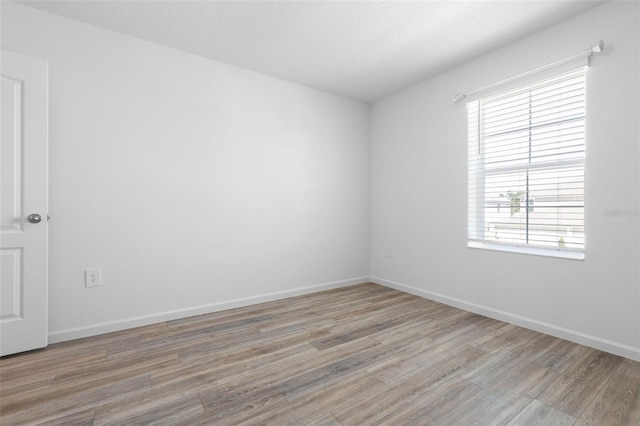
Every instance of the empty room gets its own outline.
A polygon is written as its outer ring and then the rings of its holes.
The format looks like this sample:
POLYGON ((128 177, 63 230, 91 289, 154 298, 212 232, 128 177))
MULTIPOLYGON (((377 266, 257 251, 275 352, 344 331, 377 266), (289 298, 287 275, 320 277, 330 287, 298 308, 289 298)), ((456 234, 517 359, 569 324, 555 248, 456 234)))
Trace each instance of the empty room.
POLYGON ((623 0, 385 1, 1 0, 0 303, 0 425, 640 425, 640 2, 623 0))

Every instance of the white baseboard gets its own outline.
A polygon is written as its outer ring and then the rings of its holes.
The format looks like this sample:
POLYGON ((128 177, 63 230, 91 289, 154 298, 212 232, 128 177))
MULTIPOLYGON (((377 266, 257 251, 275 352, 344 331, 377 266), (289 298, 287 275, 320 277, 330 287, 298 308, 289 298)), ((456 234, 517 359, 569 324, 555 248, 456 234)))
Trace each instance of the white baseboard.
POLYGON ((295 289, 230 300, 193 307, 139 316, 82 327, 72 328, 49 332, 48 337, 49 343, 55 343, 117 331, 183 318, 251 305, 312 293, 364 283, 369 281, 369 277, 359 277, 350 279, 316 285, 301 287, 295 289))
POLYGON ((640 348, 630 346, 616 342, 592 336, 579 332, 511 313, 491 308, 418 288, 377 277, 370 277, 371 282, 425 298, 481 315, 506 322, 566 340, 625 357, 640 362, 640 348))
POLYGON ((640 362, 640 348, 634 347, 589 335, 515 314, 491 308, 433 292, 377 277, 359 277, 351 279, 297 288, 292 290, 276 292, 193 307, 139 316, 82 327, 72 328, 49 332, 49 344, 102 334, 162 322, 267 302, 295 296, 354 285, 367 282, 371 282, 475 313, 523 327, 597 349, 625 357, 640 362))

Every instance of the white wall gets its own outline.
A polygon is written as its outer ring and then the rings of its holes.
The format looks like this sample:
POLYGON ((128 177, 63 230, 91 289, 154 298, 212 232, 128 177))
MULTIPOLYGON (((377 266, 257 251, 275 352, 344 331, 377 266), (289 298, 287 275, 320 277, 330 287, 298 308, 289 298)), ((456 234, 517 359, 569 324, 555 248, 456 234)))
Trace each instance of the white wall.
POLYGON ((375 103, 372 109, 372 155, 371 272, 374 281, 512 322, 640 360, 639 181, 640 10, 637 3, 605 3, 576 17, 375 103), (471 90, 584 50, 602 38, 606 44, 606 52, 594 58, 588 73, 587 113, 586 202, 586 260, 578 261, 485 251, 466 248, 467 212, 467 172, 466 111, 464 104, 452 105, 452 94, 471 90), (605 210, 625 210, 629 215, 621 217, 607 217, 605 210), (392 247, 392 257, 385 257, 386 247, 392 247))
POLYGON ((2 48, 48 60, 50 73, 50 288, 50 337, 54 341, 325 288, 368 280, 369 136, 369 109, 367 105, 10 3, 2 2, 2 48), (103 287, 84 289, 83 270, 102 267, 103 287))

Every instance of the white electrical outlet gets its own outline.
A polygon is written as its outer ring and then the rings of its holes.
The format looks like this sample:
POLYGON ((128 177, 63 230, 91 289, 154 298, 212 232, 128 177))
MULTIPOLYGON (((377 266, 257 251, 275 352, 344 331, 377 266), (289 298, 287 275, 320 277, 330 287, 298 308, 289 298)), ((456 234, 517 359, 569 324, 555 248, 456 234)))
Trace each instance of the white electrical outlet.
POLYGON ((85 287, 94 287, 101 286, 101 271, 98 267, 93 269, 89 269, 85 270, 85 287))
POLYGON ((393 251, 391 246, 387 246, 385 250, 385 256, 389 258, 393 256, 393 251))

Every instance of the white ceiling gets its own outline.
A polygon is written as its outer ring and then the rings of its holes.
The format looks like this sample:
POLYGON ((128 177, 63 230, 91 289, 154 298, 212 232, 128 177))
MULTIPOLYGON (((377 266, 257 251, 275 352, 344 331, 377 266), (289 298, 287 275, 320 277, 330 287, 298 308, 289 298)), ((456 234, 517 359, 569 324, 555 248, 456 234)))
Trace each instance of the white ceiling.
POLYGON ((603 0, 521 1, 204 1, 181 0, 131 1, 56 0, 52 1, 18 1, 32 7, 230 64, 366 102, 371 102, 595 6, 603 0))

